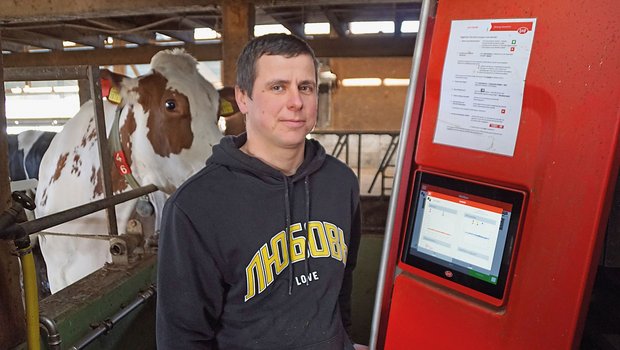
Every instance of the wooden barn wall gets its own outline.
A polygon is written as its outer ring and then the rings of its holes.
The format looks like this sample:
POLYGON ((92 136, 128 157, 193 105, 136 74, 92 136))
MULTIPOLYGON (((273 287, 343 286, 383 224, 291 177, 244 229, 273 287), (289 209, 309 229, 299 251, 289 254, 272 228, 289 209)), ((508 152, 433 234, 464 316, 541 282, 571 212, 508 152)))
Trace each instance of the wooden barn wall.
MULTIPOLYGON (((402 116, 406 98, 407 86, 347 87, 341 85, 332 90, 331 129, 338 130, 377 130, 386 131, 399 130, 401 126, 402 116)), ((411 57, 396 57, 394 58, 334 58, 330 60, 331 71, 337 75, 339 81, 348 78, 409 78, 411 67, 411 57)))

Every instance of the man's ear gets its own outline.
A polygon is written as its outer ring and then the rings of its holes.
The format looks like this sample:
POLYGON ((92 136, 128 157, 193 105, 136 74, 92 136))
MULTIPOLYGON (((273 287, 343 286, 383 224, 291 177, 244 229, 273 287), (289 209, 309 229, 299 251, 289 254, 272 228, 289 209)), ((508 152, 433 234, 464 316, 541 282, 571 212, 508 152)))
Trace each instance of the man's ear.
POLYGON ((247 99, 249 99, 246 92, 242 90, 239 86, 235 86, 235 97, 239 110, 241 113, 246 114, 248 110, 247 103, 247 99))

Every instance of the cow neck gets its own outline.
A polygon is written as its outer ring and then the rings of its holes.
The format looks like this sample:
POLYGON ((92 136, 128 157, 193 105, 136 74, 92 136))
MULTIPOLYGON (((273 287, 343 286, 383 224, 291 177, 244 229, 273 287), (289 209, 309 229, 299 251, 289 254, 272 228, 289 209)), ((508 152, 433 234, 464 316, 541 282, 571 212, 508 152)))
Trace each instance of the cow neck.
POLYGON ((112 152, 114 163, 118 172, 123 176, 132 189, 136 189, 141 187, 135 177, 133 176, 132 171, 129 165, 121 144, 119 126, 120 116, 123 110, 124 106, 123 104, 119 104, 116 110, 114 119, 111 130, 109 143, 111 152, 112 152))

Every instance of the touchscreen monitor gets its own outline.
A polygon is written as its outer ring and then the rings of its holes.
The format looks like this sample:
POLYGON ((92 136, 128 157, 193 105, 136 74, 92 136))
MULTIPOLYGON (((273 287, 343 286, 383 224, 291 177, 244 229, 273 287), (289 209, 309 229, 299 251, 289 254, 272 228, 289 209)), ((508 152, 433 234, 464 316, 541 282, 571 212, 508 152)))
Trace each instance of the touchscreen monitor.
POLYGON ((497 299, 503 299, 525 193, 498 187, 420 171, 416 175, 415 188, 410 208, 406 239, 402 259, 404 263, 423 270, 437 276, 443 280, 450 281, 497 299))

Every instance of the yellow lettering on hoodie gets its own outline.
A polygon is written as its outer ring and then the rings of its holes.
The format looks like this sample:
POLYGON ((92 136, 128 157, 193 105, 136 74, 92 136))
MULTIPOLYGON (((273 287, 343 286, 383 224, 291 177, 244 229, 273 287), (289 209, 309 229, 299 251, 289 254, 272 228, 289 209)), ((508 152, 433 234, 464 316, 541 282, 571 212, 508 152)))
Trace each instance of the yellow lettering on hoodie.
POLYGON ((315 258, 324 257, 330 257, 330 252, 324 228, 322 223, 318 221, 313 221, 308 224, 308 243, 309 247, 310 255, 315 258))
POLYGON ((258 294, 265 290, 266 286, 265 279, 265 275, 261 259, 260 251, 257 251, 250 262, 246 268, 246 276, 247 292, 245 297, 245 301, 246 301, 255 296, 256 290, 256 284, 254 272, 256 272, 256 276, 258 280, 258 294))
POLYGON ((278 275, 283 271, 288 264, 288 257, 285 231, 281 231, 270 240, 271 254, 269 254, 269 250, 267 244, 263 245, 260 250, 266 277, 266 286, 270 285, 274 281, 274 276, 272 266, 275 266, 275 274, 278 275))
POLYGON ((340 239, 340 245, 342 248, 343 263, 346 265, 348 253, 348 247, 345 240, 345 236, 343 230, 339 228, 338 227, 338 231, 340 239))
POLYGON ((291 244, 290 248, 291 262, 295 262, 303 260, 305 257, 305 244, 306 240, 304 236, 294 237, 293 234, 302 230, 302 226, 301 223, 290 225, 291 244))
MULTIPOLYGON (((290 226, 290 243, 287 238, 284 230, 279 232, 271 238, 269 242, 262 245, 256 252, 246 267, 246 282, 247 292, 244 298, 246 302, 258 294, 262 293, 291 263, 303 260, 306 255, 306 238, 303 234, 296 238, 293 234, 302 231, 302 223, 297 223, 290 226)), ((309 256, 314 258, 323 257, 331 257, 346 264, 348 249, 343 230, 330 222, 311 221, 308 225, 308 234, 309 256)))
POLYGON ((341 241, 338 230, 339 230, 337 226, 331 223, 325 222, 324 225, 327 237, 328 242, 330 249, 332 258, 341 261, 343 260, 343 253, 341 247, 341 241))

